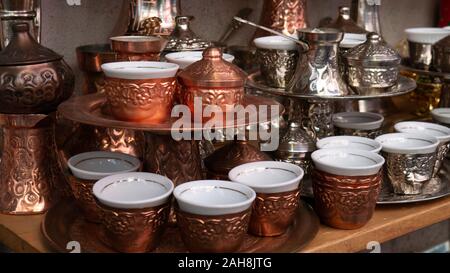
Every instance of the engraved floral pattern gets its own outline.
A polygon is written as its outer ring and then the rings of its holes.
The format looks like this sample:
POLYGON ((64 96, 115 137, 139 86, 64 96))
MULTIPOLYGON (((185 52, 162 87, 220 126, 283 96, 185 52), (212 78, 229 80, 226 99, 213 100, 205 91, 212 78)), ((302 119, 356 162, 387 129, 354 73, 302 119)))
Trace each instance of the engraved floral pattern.
POLYGON ((375 68, 376 67, 369 68, 371 67, 361 68, 362 67, 349 66, 347 70, 348 75, 350 84, 355 87, 372 87, 381 88, 390 87, 396 84, 399 75, 399 71, 397 67, 375 68))
POLYGON ((332 226, 340 228, 353 228, 358 227, 366 223, 371 217, 376 204, 377 199, 381 189, 382 175, 381 170, 377 175, 357 177, 338 176, 329 174, 315 170, 313 173, 313 188, 316 206, 316 209, 322 221, 332 226))
POLYGON ((373 130, 364 130, 352 129, 335 127, 335 134, 339 136, 340 135, 357 136, 364 137, 372 139, 374 139, 379 136, 383 134, 383 132, 381 128, 373 130))
POLYGON ((183 104, 193 107, 195 98, 198 97, 202 98, 202 102, 204 106, 209 105, 217 105, 226 111, 226 105, 231 106, 240 105, 243 103, 244 93, 244 87, 235 88, 213 89, 202 88, 198 87, 194 87, 190 88, 188 86, 183 92, 183 104))
POLYGON ((283 194, 270 196, 270 195, 266 196, 259 194, 256 199, 253 208, 253 215, 262 217, 273 216, 280 217, 291 214, 294 214, 297 209, 299 205, 300 190, 283 194))
POLYGON ((436 153, 424 154, 411 155, 387 153, 382 152, 386 162, 385 166, 387 177, 393 187, 395 193, 400 194, 417 194, 421 192, 424 183, 431 179, 436 161, 436 153))
POLYGON ((257 52, 257 59, 261 69, 261 73, 267 84, 274 87, 281 88, 285 88, 293 76, 294 74, 298 59, 298 52, 295 50, 291 51, 258 49, 257 52))

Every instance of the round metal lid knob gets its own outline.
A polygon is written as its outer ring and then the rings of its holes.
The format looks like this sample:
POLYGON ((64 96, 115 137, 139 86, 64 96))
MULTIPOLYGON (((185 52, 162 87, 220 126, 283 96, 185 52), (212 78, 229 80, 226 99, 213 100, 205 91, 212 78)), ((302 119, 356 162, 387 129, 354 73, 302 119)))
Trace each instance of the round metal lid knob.
POLYGON ((379 42, 381 40, 381 36, 377 33, 375 32, 371 32, 367 34, 367 40, 373 42, 379 42))
POLYGON ((206 58, 211 59, 215 59, 219 58, 221 59, 223 54, 221 49, 217 47, 208 47, 203 53, 203 57, 206 58))

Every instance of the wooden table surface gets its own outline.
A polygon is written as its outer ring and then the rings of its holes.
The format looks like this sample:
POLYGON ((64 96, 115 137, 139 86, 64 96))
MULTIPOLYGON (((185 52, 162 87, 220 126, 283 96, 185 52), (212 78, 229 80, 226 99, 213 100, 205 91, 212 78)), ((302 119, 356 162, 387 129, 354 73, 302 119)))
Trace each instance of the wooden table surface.
MULTIPOLYGON (((302 252, 356 252, 365 250, 369 242, 374 241, 381 243, 401 236, 422 228, 445 220, 450 218, 450 197, 446 197, 438 200, 421 203, 398 205, 383 205, 378 206, 374 215, 370 222, 363 228, 356 230, 338 230, 322 225, 317 235, 314 239, 302 252)), ((44 238, 41 233, 41 222, 44 215, 28 216, 16 216, 0 215, 0 242, 15 252, 53 252, 47 245, 44 238)))

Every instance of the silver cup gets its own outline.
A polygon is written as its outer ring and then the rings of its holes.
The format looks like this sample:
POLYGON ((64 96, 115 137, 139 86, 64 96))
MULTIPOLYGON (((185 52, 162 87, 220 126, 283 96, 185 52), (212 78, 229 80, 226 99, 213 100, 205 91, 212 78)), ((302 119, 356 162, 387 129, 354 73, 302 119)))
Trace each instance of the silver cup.
POLYGON ((433 58, 433 44, 419 43, 408 41, 409 49, 410 65, 414 67, 415 68, 423 70, 429 70, 432 64, 433 58))
POLYGON ((256 56, 260 67, 261 74, 267 85, 271 87, 278 88, 285 88, 294 75, 299 55, 298 50, 289 50, 267 49, 258 48, 256 56))

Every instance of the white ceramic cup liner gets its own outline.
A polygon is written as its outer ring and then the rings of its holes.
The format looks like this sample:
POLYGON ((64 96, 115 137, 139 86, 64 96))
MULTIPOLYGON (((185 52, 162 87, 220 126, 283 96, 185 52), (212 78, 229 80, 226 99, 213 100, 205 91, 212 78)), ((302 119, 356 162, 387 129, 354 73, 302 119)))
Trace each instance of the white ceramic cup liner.
POLYGON ((256 197, 255 191, 245 185, 228 181, 212 180, 201 180, 199 181, 188 182, 177 186, 174 191, 174 195, 177 201, 180 210, 191 214, 211 216, 232 214, 242 212, 250 208, 256 197))
POLYGON ((113 41, 126 42, 132 42, 136 43, 141 42, 157 41, 161 40, 161 38, 153 36, 115 36, 117 37, 112 37, 109 39, 113 41))
POLYGON ((265 37, 261 37, 254 40, 254 43, 257 48, 265 49, 284 50, 297 50, 298 48, 297 44, 293 41, 292 41, 280 36, 267 36, 265 37))
POLYGON ((404 133, 408 133, 417 134, 415 133, 423 134, 435 137, 442 143, 446 143, 450 141, 450 129, 444 126, 432 123, 426 122, 400 122, 396 124, 395 123, 394 127, 397 132, 404 133))
POLYGON ((157 79, 175 77, 176 74, 179 68, 177 64, 161 62, 135 61, 133 62, 114 62, 102 64, 102 69, 104 73, 107 77, 113 78, 134 80, 157 79))
POLYGON ((439 144, 439 140, 435 137, 430 136, 422 134, 400 133, 392 133, 379 136, 375 140, 383 146, 382 150, 387 153, 404 154, 427 154, 435 152, 439 144))
POLYGON ((258 193, 279 193, 292 191, 298 189, 300 182, 304 175, 304 171, 298 166, 293 164, 273 161, 261 161, 241 165, 234 168, 229 172, 229 179, 234 182, 244 184, 250 187, 258 193))
POLYGON ((125 173, 106 177, 96 182, 93 187, 93 193, 100 203, 113 208, 124 209, 140 209, 156 207, 164 204, 168 202, 173 191, 174 185, 171 180, 163 176, 151 173, 134 172, 130 173, 125 173))
POLYGON ((353 136, 335 136, 331 137, 324 138, 318 141, 316 145, 318 149, 354 149, 359 150, 370 151, 375 153, 379 153, 382 148, 381 144, 372 139, 367 138, 363 137, 353 136))
POLYGON ((365 34, 345 33, 343 39, 339 44, 340 47, 343 48, 352 48, 365 42, 367 38, 365 34))
POLYGON ((407 34, 407 40, 413 42, 417 43, 430 44, 435 44, 435 43, 449 35, 450 35, 450 29, 440 28, 408 28, 410 29, 405 29, 405 33, 407 34))
POLYGON ((140 160, 137 158, 123 153, 113 152, 96 151, 94 152, 88 152, 79 154, 71 157, 68 161, 68 166, 74 176, 80 179, 91 180, 98 180, 111 175, 128 172, 133 172, 139 169, 140 165, 140 160))
POLYGON ((374 130, 379 129, 382 125, 384 121, 384 117, 380 114, 367 112, 344 112, 342 113, 337 113, 333 115, 332 119, 334 126, 341 128, 347 129, 362 130, 374 130))
POLYGON ((450 108, 437 108, 432 110, 431 114, 434 120, 441 123, 450 125, 450 108))
MULTIPOLYGON (((165 55, 166 60, 171 63, 173 63, 179 65, 180 69, 184 69, 188 66, 195 62, 200 61, 203 57, 203 52, 201 51, 185 51, 183 52, 176 52, 165 55)), ((222 58, 226 61, 230 62, 230 63, 234 61, 235 57, 232 55, 223 53, 222 58)))
POLYGON ((377 174, 383 166, 385 159, 381 156, 379 154, 367 151, 350 149, 321 149, 312 153, 312 158, 315 168, 320 171, 335 175, 346 176, 368 176, 377 174))

